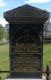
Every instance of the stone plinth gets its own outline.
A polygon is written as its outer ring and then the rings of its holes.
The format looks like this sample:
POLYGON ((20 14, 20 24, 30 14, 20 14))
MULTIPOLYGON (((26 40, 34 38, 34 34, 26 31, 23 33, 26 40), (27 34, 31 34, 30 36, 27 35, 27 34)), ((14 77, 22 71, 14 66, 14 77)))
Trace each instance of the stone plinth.
POLYGON ((42 79, 30 79, 32 78, 28 79, 22 78, 20 79, 16 78, 18 79, 9 78, 5 80, 46 80, 46 78, 47 77, 43 76, 42 79))
POLYGON ((45 79, 5 79, 8 80, 47 80, 45 79))

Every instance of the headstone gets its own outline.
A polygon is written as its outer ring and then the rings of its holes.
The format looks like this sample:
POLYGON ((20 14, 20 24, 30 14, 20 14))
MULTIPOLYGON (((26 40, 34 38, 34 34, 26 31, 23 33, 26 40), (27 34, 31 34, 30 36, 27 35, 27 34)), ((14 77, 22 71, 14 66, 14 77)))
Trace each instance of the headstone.
POLYGON ((49 16, 49 13, 46 11, 33 7, 29 5, 25 5, 20 7, 19 7, 10 11, 4 13, 5 20, 6 19, 9 23, 10 27, 9 28, 9 32, 10 48, 10 73, 9 77, 12 78, 27 78, 40 79, 38 80, 42 79, 42 72, 43 56, 43 24, 45 23, 49 16))

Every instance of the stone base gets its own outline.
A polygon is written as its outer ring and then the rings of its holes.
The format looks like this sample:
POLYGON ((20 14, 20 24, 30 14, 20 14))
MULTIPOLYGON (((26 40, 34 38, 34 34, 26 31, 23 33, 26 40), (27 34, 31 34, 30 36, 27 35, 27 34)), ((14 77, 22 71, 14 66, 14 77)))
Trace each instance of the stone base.
POLYGON ((44 80, 42 79, 5 79, 8 80, 44 80))
POLYGON ((33 79, 29 78, 31 79, 27 78, 29 79, 21 78, 22 79, 16 78, 17 79, 9 78, 5 80, 46 80, 46 78, 47 77, 43 76, 42 79, 33 79))

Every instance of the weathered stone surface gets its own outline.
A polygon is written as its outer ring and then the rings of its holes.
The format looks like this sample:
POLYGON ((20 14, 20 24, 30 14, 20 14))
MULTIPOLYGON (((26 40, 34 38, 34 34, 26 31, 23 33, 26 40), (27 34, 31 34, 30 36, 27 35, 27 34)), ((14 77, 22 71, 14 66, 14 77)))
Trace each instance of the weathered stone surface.
POLYGON ((35 23, 43 23, 48 19, 49 15, 49 13, 47 11, 39 9, 40 8, 33 7, 29 5, 24 5, 22 6, 17 8, 6 12, 4 14, 5 19, 9 22, 11 23, 14 22, 14 23, 17 22, 25 23, 23 22, 30 23, 28 22, 35 23))
POLYGON ((10 50, 10 75, 8 79, 10 78, 14 80, 16 78, 16 80, 17 80, 17 78, 31 78, 33 79, 34 77, 34 80, 42 80, 42 72, 43 56, 43 23, 48 19, 49 15, 47 14, 50 14, 46 11, 33 7, 29 5, 26 5, 19 7, 10 11, 4 13, 5 20, 6 19, 9 23, 10 27, 9 28, 9 34, 10 50))

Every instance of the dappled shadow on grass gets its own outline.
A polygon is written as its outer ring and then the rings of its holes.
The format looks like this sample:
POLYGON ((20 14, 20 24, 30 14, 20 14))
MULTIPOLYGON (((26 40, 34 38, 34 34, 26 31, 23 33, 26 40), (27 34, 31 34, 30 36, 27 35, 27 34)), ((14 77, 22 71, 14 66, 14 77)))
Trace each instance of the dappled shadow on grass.
POLYGON ((1 79, 0 80, 6 80, 6 79, 9 75, 9 73, 1 73, 0 75, 1 79))

